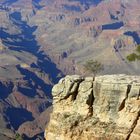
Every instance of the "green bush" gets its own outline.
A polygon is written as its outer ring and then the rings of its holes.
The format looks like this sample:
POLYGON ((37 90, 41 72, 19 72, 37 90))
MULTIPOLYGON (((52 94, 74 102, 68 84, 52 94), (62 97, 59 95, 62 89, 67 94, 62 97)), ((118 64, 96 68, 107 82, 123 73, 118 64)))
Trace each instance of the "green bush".
POLYGON ((134 53, 131 54, 127 56, 127 60, 131 62, 136 60, 137 59, 137 55, 134 53))
POLYGON ((22 136, 19 135, 21 134, 16 134, 15 139, 16 140, 23 140, 22 136))
POLYGON ((137 55, 136 59, 137 57, 137 60, 140 60, 140 55, 137 55))
POLYGON ((140 45, 138 45, 136 49, 136 50, 140 55, 140 45))

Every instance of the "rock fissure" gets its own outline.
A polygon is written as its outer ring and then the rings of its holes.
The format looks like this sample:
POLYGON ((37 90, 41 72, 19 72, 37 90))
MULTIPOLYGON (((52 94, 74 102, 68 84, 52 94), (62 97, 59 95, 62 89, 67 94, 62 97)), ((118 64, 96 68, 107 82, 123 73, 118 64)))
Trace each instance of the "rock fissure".
POLYGON ((71 83, 69 88, 68 91, 67 91, 65 96, 61 99, 60 98, 60 102, 62 100, 64 100, 70 97, 71 96, 72 96, 71 99, 73 102, 76 98, 78 93, 79 86, 80 84, 83 80, 82 79, 78 81, 72 81, 72 83, 71 83), (72 88, 74 87, 74 84, 76 84, 76 86, 72 92, 72 88))
POLYGON ((95 98, 94 99, 93 88, 93 83, 92 85, 92 89, 87 101, 86 100, 86 104, 90 105, 89 106, 89 111, 87 115, 88 116, 92 116, 93 114, 93 105, 95 98))
POLYGON ((127 99, 132 87, 132 85, 128 84, 126 94, 126 99, 127 99))
POLYGON ((131 130, 126 139, 127 140, 129 140, 131 136, 131 135, 133 132, 135 128, 140 117, 140 111, 139 111, 132 125, 132 126, 131 130))
POLYGON ((125 104, 127 103, 125 103, 131 90, 132 85, 128 84, 127 86, 126 97, 125 98, 120 105, 118 111, 120 111, 124 109, 125 108, 125 104))
POLYGON ((137 100, 139 100, 140 96, 140 88, 139 90, 139 94, 138 92, 137 100))
POLYGON ((78 83, 76 88, 75 89, 71 94, 72 94, 71 98, 71 102, 72 101, 76 100, 77 94, 78 96, 78 91, 80 83, 78 83))
POLYGON ((65 99, 69 98, 70 94, 71 96, 73 92, 71 92, 71 90, 75 82, 73 81, 70 86, 65 96, 61 99, 60 100, 60 101, 65 99))

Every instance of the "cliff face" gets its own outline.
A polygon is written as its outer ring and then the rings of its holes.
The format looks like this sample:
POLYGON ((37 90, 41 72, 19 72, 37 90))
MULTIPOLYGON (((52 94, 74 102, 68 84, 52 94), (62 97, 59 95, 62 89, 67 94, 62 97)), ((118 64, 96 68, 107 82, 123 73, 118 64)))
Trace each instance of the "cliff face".
POLYGON ((53 113, 52 111, 50 122, 45 131, 45 136, 46 140, 107 140, 140 140, 140 77, 136 76, 118 75, 106 75, 104 76, 100 76, 93 79, 92 77, 82 78, 79 76, 67 76, 59 81, 59 83, 53 87, 52 93, 54 98, 53 105, 53 113))

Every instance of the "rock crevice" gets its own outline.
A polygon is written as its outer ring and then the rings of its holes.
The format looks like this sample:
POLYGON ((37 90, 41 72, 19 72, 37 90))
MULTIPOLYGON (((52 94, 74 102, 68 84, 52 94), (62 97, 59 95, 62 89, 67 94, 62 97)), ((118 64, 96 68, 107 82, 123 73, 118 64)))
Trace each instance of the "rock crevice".
POLYGON ((134 121, 132 125, 132 127, 129 134, 128 135, 126 139, 127 140, 133 139, 131 137, 131 133, 132 135, 138 123, 138 121, 140 118, 140 110, 137 115, 135 120, 134 121))
POLYGON ((128 84, 127 86, 126 97, 125 98, 120 105, 118 111, 120 111, 125 108, 125 101, 126 101, 131 90, 132 85, 128 84))

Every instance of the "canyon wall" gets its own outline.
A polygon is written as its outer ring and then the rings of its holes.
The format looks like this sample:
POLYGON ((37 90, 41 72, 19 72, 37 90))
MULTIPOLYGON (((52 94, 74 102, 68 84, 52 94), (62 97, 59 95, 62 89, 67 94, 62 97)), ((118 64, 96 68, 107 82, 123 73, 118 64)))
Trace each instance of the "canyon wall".
POLYGON ((116 75, 111 75, 97 76, 96 78, 90 77, 85 78, 75 75, 73 76, 67 76, 59 81, 59 83, 53 87, 52 91, 53 97, 53 111, 50 117, 50 121, 45 131, 45 136, 46 140, 139 140, 140 138, 140 76, 116 75))

